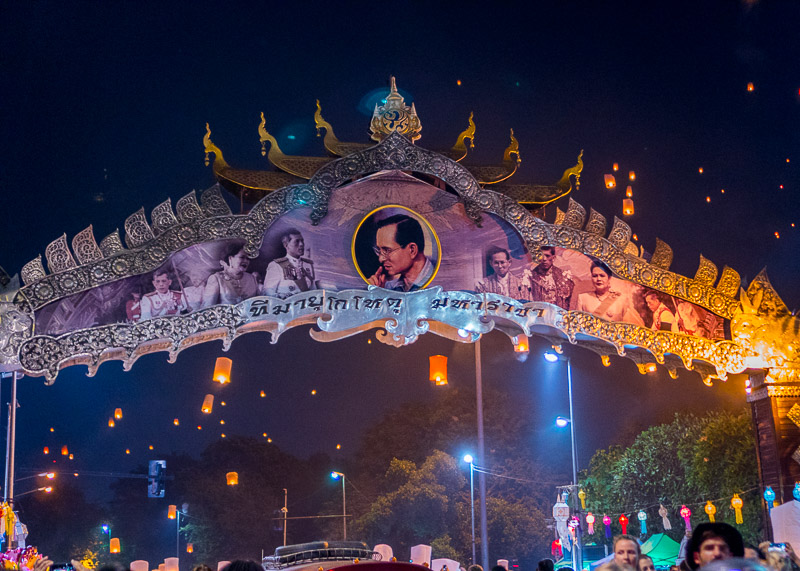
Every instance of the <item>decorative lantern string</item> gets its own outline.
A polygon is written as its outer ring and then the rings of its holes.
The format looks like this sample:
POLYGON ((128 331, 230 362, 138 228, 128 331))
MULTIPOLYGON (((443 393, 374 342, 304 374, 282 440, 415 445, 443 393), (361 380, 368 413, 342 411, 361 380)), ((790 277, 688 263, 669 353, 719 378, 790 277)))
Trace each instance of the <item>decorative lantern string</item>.
POLYGON ((661 503, 658 512, 662 519, 662 523, 664 530, 671 530, 672 528, 671 523, 667 516, 668 512, 664 505, 661 503))
POLYGON ((603 518, 603 522, 605 526, 605 535, 606 539, 611 539, 612 537, 610 523, 611 525, 611 519, 608 515, 604 514, 603 518))
POLYGON ((622 535, 627 534, 627 529, 628 521, 629 521, 625 514, 621 514, 619 518, 619 522, 621 526, 622 530, 622 535))
POLYGON ((647 535, 647 530, 646 525, 647 515, 644 510, 640 510, 637 515, 640 522, 640 531, 641 535, 647 535))
POLYGON ((594 528, 595 516, 591 513, 593 512, 588 512, 586 516, 586 520, 588 528, 588 534, 590 535, 594 534, 594 528))
POLYGON ((709 499, 706 504, 704 511, 708 516, 711 523, 715 523, 715 518, 716 508, 709 499))
POLYGON ((685 520, 686 532, 691 531, 691 524, 690 519, 691 515, 691 511, 686 505, 682 505, 680 512, 681 517, 685 520))

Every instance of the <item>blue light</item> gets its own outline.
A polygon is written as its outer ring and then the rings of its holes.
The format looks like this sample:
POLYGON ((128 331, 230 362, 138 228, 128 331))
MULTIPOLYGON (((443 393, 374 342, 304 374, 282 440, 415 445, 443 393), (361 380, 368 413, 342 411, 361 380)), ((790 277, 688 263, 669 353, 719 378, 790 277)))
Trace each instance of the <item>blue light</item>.
POLYGON ((103 526, 102 524, 102 531, 107 534, 108 532, 109 534, 109 526, 104 524, 103 526))
POLYGON ((570 422, 570 419, 565 417, 559 416, 558 415, 555 422, 558 427, 563 428, 567 426, 570 422))
POLYGON ((463 457, 463 461, 467 463, 472 464, 474 460, 473 456, 469 454, 467 454, 463 457))
POLYGON ((553 363, 559 360, 559 356, 554 352, 552 351, 548 351, 544 353, 544 358, 549 362, 553 363))
POLYGON ((339 472, 333 471, 332 471, 330 475, 332 479, 337 480, 339 479, 341 475, 339 472))
POLYGON ((295 140, 296 138, 296 136, 294 135, 289 135, 286 137, 290 140, 295 140))

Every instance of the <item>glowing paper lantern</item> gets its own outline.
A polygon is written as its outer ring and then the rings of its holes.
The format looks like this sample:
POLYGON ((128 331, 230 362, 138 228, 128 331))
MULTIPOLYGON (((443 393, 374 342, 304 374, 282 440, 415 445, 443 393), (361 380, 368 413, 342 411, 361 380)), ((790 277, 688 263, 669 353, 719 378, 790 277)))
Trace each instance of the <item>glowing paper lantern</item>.
POLYGON ((664 530, 671 530, 672 528, 671 523, 667 516, 668 516, 668 510, 661 504, 658 512, 662 519, 662 523, 664 530))
POLYGON ((636 180, 636 176, 634 171, 629 171, 629 179, 630 181, 634 181, 636 180))
POLYGON ((168 519, 176 519, 177 517, 177 506, 175 505, 169 505, 168 508, 168 519))
POLYGON ((644 510, 640 510, 637 515, 640 522, 640 531, 641 535, 647 535, 647 530, 646 525, 647 515, 644 510))
POLYGON ((193 543, 187 543, 186 552, 189 553, 193 553, 193 543))
POLYGON ((604 514, 603 518, 603 522, 605 526, 605 535, 606 539, 611 539, 611 536, 612 538, 610 523, 611 525, 611 518, 605 514, 604 514))
POLYGON ((731 506, 735 512, 736 518, 735 520, 737 524, 742 524, 743 522, 742 514, 741 509, 743 505, 743 501, 741 499, 738 494, 734 494, 734 495, 731 501, 731 506))
POLYGON ((170 558, 165 558, 164 563, 164 571, 179 571, 179 557, 168 557, 170 558))
POLYGON ((594 528, 595 516, 591 513, 593 512, 588 512, 586 516, 586 520, 588 528, 588 531, 589 535, 590 535, 594 534, 594 528))
POLYGON ((631 198, 632 198, 633 191, 632 190, 632 186, 628 185, 626 189, 626 197, 631 198))
POLYGON ((612 167, 614 172, 617 172, 619 170, 619 166, 618 163, 613 163, 613 165, 612 167))
POLYGON ((627 534, 627 529, 628 521, 629 521, 625 514, 621 514, 619 518, 619 522, 621 526, 622 530, 622 534, 627 534))
POLYGON ((115 426, 115 422, 113 418, 110 418, 108 421, 108 425, 109 427, 113 427, 115 426))
POLYGON ((748 82, 747 85, 747 91, 749 92, 753 92, 754 90, 754 83, 752 82, 748 82))
POLYGON ((447 357, 442 355, 434 355, 429 357, 430 371, 429 380, 433 382, 438 386, 447 385, 447 357))
POLYGON ((62 445, 61 453, 63 456, 67 456, 69 455, 69 451, 67 446, 65 444, 63 447, 62 445))
POLYGON ((179 420, 180 419, 176 418, 173 420, 173 424, 176 426, 179 426, 180 422, 179 424, 179 420))
POLYGON ((226 477, 227 485, 232 486, 238 485, 238 473, 236 472, 227 472, 226 477))
POLYGON ((114 414, 114 418, 118 420, 123 418, 122 409, 120 408, 116 408, 114 414))
POLYGON ((120 542, 119 538, 111 538, 110 541, 110 553, 120 553, 120 542))
POLYGON ((202 406, 202 412, 208 414, 212 413, 214 397, 212 394, 207 394, 204 399, 202 406))
POLYGON ((145 560, 138 560, 130 562, 130 571, 149 571, 150 569, 149 562, 145 560))
POLYGON ((686 505, 682 505, 680 512, 681 517, 683 517, 685 522, 686 530, 691 532, 691 522, 690 524, 691 511, 686 505))
POLYGON ((616 187, 616 183, 614 175, 609 174, 605 174, 604 179, 605 185, 607 189, 613 189, 616 187))
POLYGON ((712 504, 710 500, 708 500, 704 508, 705 513, 708 515, 710 522, 714 523, 715 519, 716 507, 712 504))
POLYGON ((49 447, 44 447, 43 449, 43 453, 46 455, 50 454, 49 453, 49 447))
POLYGON ((230 382, 230 376, 232 365, 232 360, 224 357, 220 357, 216 359, 214 371, 213 380, 223 384, 230 382))
POLYGON ((578 492, 578 496, 580 500, 581 506, 581 507, 584 511, 586 508, 586 495, 585 491, 582 489, 578 492))
POLYGON ((515 337, 514 348, 514 352, 519 353, 525 353, 529 352, 529 341, 527 336, 523 335, 518 335, 520 336, 515 337))
POLYGON ((634 204, 633 200, 629 198, 625 198, 623 201, 623 215, 629 216, 634 214, 634 204))
POLYGON ((768 510, 771 514, 771 510, 774 506, 774 502, 776 497, 774 490, 770 487, 772 486, 767 486, 764 492, 763 496, 767 504, 768 510))

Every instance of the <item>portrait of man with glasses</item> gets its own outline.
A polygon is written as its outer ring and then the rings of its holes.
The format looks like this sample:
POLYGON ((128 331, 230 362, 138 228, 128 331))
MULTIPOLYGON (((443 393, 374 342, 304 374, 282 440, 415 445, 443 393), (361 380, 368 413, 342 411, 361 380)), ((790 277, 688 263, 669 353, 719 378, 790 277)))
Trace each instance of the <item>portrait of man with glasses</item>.
POLYGON ((378 258, 379 265, 375 273, 368 278, 367 283, 396 291, 416 291, 425 286, 434 274, 434 265, 425 253, 425 235, 419 221, 407 214, 395 214, 378 222, 373 250, 378 258))

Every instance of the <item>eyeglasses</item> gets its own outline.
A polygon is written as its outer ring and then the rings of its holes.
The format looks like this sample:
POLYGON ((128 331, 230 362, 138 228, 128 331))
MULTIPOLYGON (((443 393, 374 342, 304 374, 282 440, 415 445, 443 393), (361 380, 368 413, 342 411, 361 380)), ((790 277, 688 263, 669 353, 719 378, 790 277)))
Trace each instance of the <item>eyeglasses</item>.
POLYGON ((376 246, 372 248, 376 255, 380 257, 388 258, 389 255, 395 251, 403 248, 403 246, 399 246, 395 248, 379 247, 376 246))

